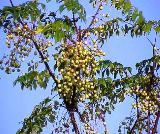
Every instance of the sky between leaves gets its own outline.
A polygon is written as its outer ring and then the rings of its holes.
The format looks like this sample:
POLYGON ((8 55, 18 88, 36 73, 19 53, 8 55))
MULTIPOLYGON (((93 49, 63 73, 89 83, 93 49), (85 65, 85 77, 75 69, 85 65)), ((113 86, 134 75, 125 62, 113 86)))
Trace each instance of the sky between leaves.
MULTIPOLYGON (((1 71, 0 74, 1 79, 0 80, 0 134, 15 134, 18 128, 22 127, 19 123, 26 117, 29 116, 33 109, 33 107, 49 95, 50 95, 49 89, 44 91, 43 89, 39 89, 35 91, 31 91, 27 90, 21 91, 18 85, 14 87, 12 83, 16 78, 15 74, 8 75, 1 71)), ((152 50, 151 46, 145 37, 135 38, 121 36, 119 37, 113 37, 109 39, 103 48, 106 53, 106 58, 115 61, 119 62, 125 65, 125 66, 129 66, 133 67, 136 63, 146 58, 150 58, 152 54, 152 50)), ((128 99, 122 104, 117 104, 116 108, 111 115, 106 114, 107 121, 107 125, 109 130, 109 134, 117 134, 117 131, 119 124, 125 117, 130 115, 131 104, 132 100, 128 99)), ((160 0, 131 0, 134 6, 139 8, 143 13, 146 19, 153 20, 160 20, 160 0)), ((5 51, 4 47, 5 43, 5 36, 1 29, 0 31, 0 43, 1 41, 0 50, 0 57, 5 51)), ((10 5, 9 0, 0 0, 0 10, 5 6, 10 5)), ((13 0, 15 5, 19 3, 26 2, 26 0, 13 0)), ((148 36, 151 41, 154 41, 155 34, 150 35, 152 36, 148 36)), ((46 128, 43 133, 45 134, 49 132, 49 128, 46 128)), ((157 45, 160 47, 158 44, 160 41, 157 36, 157 45)), ((54 8, 55 5, 50 5, 50 9, 54 8)), ((116 12, 108 11, 116 15, 116 12)), ((81 0, 84 4, 85 4, 85 0, 81 0)), ((160 126, 159 129, 160 132, 160 126)), ((41 0, 44 1, 46 0, 41 0)))

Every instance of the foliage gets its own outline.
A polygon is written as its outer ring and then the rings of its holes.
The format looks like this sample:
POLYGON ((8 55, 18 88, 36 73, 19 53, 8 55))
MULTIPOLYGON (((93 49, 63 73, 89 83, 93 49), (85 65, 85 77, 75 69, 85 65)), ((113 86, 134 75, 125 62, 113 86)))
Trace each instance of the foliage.
POLYGON ((16 85, 18 81, 21 85, 21 89, 25 88, 24 87, 29 88, 33 89, 32 88, 36 89, 38 84, 40 87, 45 89, 47 86, 48 81, 49 83, 49 74, 45 71, 41 71, 43 72, 39 73, 36 71, 31 71, 27 73, 21 76, 20 76, 15 80, 14 85, 16 85))
POLYGON ((25 118, 24 120, 22 129, 18 130, 17 133, 18 134, 34 133, 38 133, 42 132, 42 128, 47 126, 47 122, 49 121, 49 122, 53 123, 55 119, 55 114, 56 114, 54 110, 53 112, 52 104, 48 104, 52 101, 51 100, 50 98, 46 98, 45 100, 38 105, 36 106, 35 107, 30 117, 29 118, 25 118))
POLYGON ((46 5, 35 0, 27 2, 17 6, 14 6, 11 0, 11 7, 7 6, 0 10, 0 27, 6 34, 6 43, 9 53, 3 56, 0 62, 0 68, 9 74, 15 72, 23 72, 23 66, 27 62, 28 71, 18 76, 13 85, 20 83, 22 89, 27 88, 34 89, 41 88, 45 89, 50 87, 50 82, 53 83, 52 93, 58 95, 59 99, 53 97, 53 99, 47 98, 34 108, 33 112, 28 118, 24 119, 22 129, 17 130, 17 134, 30 133, 41 133, 46 126, 50 123, 54 126, 52 133, 68 133, 75 132, 76 134, 83 133, 95 133, 99 132, 108 133, 105 116, 108 112, 110 115, 118 102, 122 102, 129 96, 134 99, 133 110, 133 114, 121 123, 118 132, 122 133, 121 129, 124 127, 128 133, 141 133, 145 131, 152 134, 157 133, 158 124, 160 113, 159 79, 160 59, 158 51, 155 44, 150 43, 153 47, 153 57, 136 64, 137 73, 133 74, 131 67, 126 67, 119 63, 108 60, 103 60, 105 55, 103 51, 103 47, 105 43, 110 37, 124 35, 131 35, 131 37, 139 37, 145 35, 151 34, 151 31, 160 34, 160 21, 156 21, 146 20, 141 12, 136 8, 127 0, 95 0, 85 1, 95 12, 90 20, 87 17, 87 10, 81 1, 77 0, 57 0, 54 2, 47 0, 45 1, 57 5, 56 9, 49 13, 45 11, 46 5), (104 9, 111 7, 123 12, 121 16, 110 18, 104 9), (65 111, 66 116, 62 117, 57 113, 65 111), (94 122, 98 122, 99 126, 95 126, 94 122), (86 26, 81 24, 86 22, 86 26), (43 65, 46 69, 41 69, 43 65))

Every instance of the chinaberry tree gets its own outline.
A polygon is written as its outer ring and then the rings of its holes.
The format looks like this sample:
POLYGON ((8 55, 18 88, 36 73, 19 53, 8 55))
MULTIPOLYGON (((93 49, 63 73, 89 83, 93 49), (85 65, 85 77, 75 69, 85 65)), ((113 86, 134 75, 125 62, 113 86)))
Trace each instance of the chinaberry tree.
POLYGON ((107 128, 105 115, 113 110, 116 103, 125 101, 126 96, 132 97, 135 102, 133 105, 133 114, 122 121, 118 131, 120 134, 123 127, 128 134, 141 133, 154 134, 158 133, 158 124, 160 116, 160 82, 159 74, 160 62, 160 57, 155 43, 150 42, 153 48, 153 55, 150 59, 146 59, 136 64, 137 73, 132 73, 132 67, 126 67, 122 64, 105 59, 103 49, 107 40, 113 36, 128 35, 132 37, 139 37, 148 35, 153 33, 160 34, 160 21, 153 21, 145 19, 141 11, 134 7, 129 0, 58 0, 54 1, 48 0, 41 2, 37 0, 29 1, 19 5, 14 5, 14 1, 10 0, 10 6, 3 7, 0 11, 0 27, 6 35, 6 42, 8 53, 1 57, 0 64, 0 68, 8 74, 16 72, 20 72, 13 84, 19 83, 22 89, 38 89, 36 88, 51 89, 51 96, 43 100, 40 104, 36 105, 32 113, 29 117, 25 118, 22 124, 22 128, 17 131, 17 134, 37 134, 42 132, 44 128, 50 123, 53 127, 51 129, 52 133, 77 133, 75 134, 86 133, 90 134, 97 133, 108 133, 107 128), (107 8, 115 9, 121 12, 120 17, 111 17, 107 12, 107 8), (91 10, 93 12, 92 16, 86 17, 91 10), (54 4, 55 9, 51 9, 47 7, 54 4), (91 9, 86 9, 84 3, 91 9), (22 74, 25 68, 27 68, 25 73, 22 74))

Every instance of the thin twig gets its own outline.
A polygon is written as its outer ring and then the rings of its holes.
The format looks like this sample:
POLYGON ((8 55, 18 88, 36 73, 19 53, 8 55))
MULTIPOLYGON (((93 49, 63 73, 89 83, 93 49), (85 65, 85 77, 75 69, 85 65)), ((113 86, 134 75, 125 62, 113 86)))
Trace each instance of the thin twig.
POLYGON ((76 19, 74 13, 73 14, 73 23, 76 30, 77 36, 78 34, 78 29, 76 23, 76 19))
POLYGON ((92 19, 90 24, 87 29, 86 28, 81 37, 82 39, 91 27, 93 23, 94 22, 96 17, 98 14, 100 10, 100 8, 102 5, 102 3, 101 3, 98 8, 95 14, 94 15, 93 17, 92 15, 92 19))
POLYGON ((9 0, 12 7, 14 7, 14 5, 12 1, 13 0, 9 0))
POLYGON ((91 22, 87 29, 90 29, 94 21, 100 10, 100 8, 102 5, 102 3, 101 3, 98 8, 96 12, 93 17, 91 22))
POLYGON ((153 48, 155 46, 148 37, 146 37, 148 41, 149 41, 153 48))

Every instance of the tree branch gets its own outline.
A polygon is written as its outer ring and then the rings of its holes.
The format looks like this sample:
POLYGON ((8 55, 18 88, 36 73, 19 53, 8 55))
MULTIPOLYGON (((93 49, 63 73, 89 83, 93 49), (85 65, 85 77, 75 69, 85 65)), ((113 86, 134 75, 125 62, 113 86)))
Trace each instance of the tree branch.
POLYGON ((50 68, 49 64, 45 61, 43 60, 45 59, 42 53, 39 49, 37 42, 32 38, 30 38, 33 42, 33 43, 41 58, 44 62, 44 64, 50 75, 57 85, 58 83, 58 81, 56 77, 50 68))
MULTIPOLYGON (((45 66, 49 73, 51 77, 52 77, 56 84, 58 84, 58 81, 56 77, 50 68, 49 64, 45 61, 43 60, 45 59, 42 52, 40 51, 37 43, 32 37, 33 36, 28 36, 27 38, 32 40, 33 43, 41 58, 44 62, 45 66)), ((19 21, 22 25, 23 27, 25 25, 19 17, 19 21)), ((9 0, 11 4, 12 7, 14 7, 14 5, 12 1, 13 0, 9 0)), ((28 30, 32 33, 32 32, 29 28, 28 30)))
POLYGON ((77 36, 78 34, 78 29, 76 23, 76 19, 74 13, 73 14, 73 23, 76 30, 77 36))
POLYGON ((102 3, 101 3, 98 8, 96 12, 93 17, 91 22, 87 29, 89 29, 92 25, 94 21, 100 10, 100 8, 102 5, 102 3))
POLYGON ((94 21, 100 10, 100 8, 102 5, 102 3, 101 3, 98 8, 95 14, 94 15, 93 17, 92 15, 92 19, 90 24, 87 29, 86 28, 82 35, 81 37, 82 39, 91 27, 94 21))
POLYGON ((72 124, 76 134, 80 134, 77 123, 76 124, 76 120, 74 116, 74 112, 73 111, 69 111, 69 115, 71 119, 72 124))
POLYGON ((14 7, 14 5, 12 1, 13 0, 9 0, 12 7, 14 7))
POLYGON ((134 130, 136 126, 139 121, 142 121, 148 118, 146 117, 143 118, 139 119, 141 118, 136 119, 136 120, 133 126, 129 132, 128 134, 133 134, 134 130))
POLYGON ((152 134, 155 134, 156 133, 159 120, 160 116, 160 110, 159 112, 158 110, 157 115, 154 126, 152 130, 152 134))

